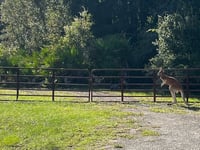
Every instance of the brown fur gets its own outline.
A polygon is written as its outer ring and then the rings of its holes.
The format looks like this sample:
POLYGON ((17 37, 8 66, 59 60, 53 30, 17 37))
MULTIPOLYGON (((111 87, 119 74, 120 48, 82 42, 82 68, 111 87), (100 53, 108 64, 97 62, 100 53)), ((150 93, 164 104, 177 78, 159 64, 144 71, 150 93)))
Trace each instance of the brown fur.
POLYGON ((173 103, 176 103, 177 102, 176 97, 176 93, 179 93, 180 91, 181 95, 181 96, 184 102, 186 103, 185 96, 184 98, 184 93, 182 87, 180 83, 176 78, 169 76, 165 74, 164 75, 164 71, 161 67, 158 73, 158 77, 159 76, 162 82, 161 85, 161 87, 165 85, 168 85, 169 86, 169 90, 173 99, 173 103))

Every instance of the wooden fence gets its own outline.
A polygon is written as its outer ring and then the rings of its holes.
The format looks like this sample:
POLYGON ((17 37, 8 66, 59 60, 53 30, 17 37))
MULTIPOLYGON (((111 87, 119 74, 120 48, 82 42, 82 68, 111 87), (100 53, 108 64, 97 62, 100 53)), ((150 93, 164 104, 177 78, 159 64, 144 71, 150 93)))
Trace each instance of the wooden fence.
MULTIPOLYGON (((170 97, 169 92, 166 85, 164 89, 160 87, 160 80, 157 75, 158 69, 132 69, 134 68, 127 69, 94 69, 90 70, 86 69, 77 69, 55 68, 29 68, 7 67, 0 67, 0 100, 27 100, 27 98, 33 100, 38 98, 35 97, 44 97, 53 101, 58 101, 67 99, 72 98, 81 100, 82 98, 87 101, 92 102, 90 101, 104 100, 106 96, 108 101, 132 101, 137 100, 141 98, 149 98, 154 102, 158 101, 158 97, 170 97)), ((168 74, 175 77, 182 83, 185 93, 187 100, 192 97, 199 98, 200 96, 200 68, 193 68, 191 69, 171 69, 165 70, 167 75, 168 74)))

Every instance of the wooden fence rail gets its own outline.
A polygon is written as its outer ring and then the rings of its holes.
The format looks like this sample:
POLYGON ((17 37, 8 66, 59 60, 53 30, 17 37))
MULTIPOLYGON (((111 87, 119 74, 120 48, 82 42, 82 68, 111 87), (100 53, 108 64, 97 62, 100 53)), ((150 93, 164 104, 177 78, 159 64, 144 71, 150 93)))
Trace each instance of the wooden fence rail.
MULTIPOLYGON (((103 99, 103 97, 108 97, 112 101, 122 101, 133 100, 139 97, 151 98, 154 102, 158 101, 158 97, 170 97, 167 87, 163 88, 160 87, 160 80, 157 75, 157 69, 136 69, 132 68, 128 69, 94 69, 90 70, 86 69, 77 69, 55 68, 29 68, 7 67, 0 67, 0 100, 23 100, 22 96, 23 97, 30 97, 31 100, 38 96, 50 98, 52 102, 57 100, 55 99, 64 99, 67 97, 78 99, 84 98, 88 101, 95 101, 103 99)), ((166 70, 166 73, 177 78, 182 84, 184 89, 187 100, 192 97, 200 98, 200 68, 192 68, 190 69, 170 69, 166 70)))

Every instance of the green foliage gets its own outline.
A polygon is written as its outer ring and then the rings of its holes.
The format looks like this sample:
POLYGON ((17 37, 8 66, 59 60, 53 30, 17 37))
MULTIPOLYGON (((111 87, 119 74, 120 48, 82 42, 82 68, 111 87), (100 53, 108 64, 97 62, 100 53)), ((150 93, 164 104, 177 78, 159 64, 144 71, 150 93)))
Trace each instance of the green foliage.
POLYGON ((155 49, 153 45, 152 46, 152 42, 156 37, 155 33, 150 33, 145 31, 147 30, 145 29, 138 32, 137 40, 134 44, 133 48, 127 56, 127 57, 131 58, 129 60, 129 66, 135 68, 142 68, 144 67, 144 63, 146 62, 155 55, 155 49))
POLYGON ((89 50, 91 46, 90 44, 93 40, 93 36, 91 31, 91 27, 93 23, 91 19, 91 14, 85 9, 81 12, 79 17, 75 17, 71 24, 64 27, 65 31, 65 35, 64 36, 60 38, 58 42, 50 45, 45 48, 42 49, 40 55, 42 59, 41 61, 45 67, 64 67, 69 68, 78 67, 76 68, 88 67, 89 63, 89 50))
POLYGON ((105 67, 112 68, 127 67, 128 62, 127 61, 131 59, 130 54, 132 47, 129 40, 125 35, 121 34, 116 34, 114 35, 109 35, 102 38, 97 39, 95 44, 95 48, 90 52, 92 64, 96 67, 102 68, 105 67))
MULTIPOLYGON (((173 13, 175 14, 170 14, 163 16, 159 16, 158 19, 158 27, 150 31, 154 31, 158 34, 158 38, 153 44, 158 47, 157 48, 157 55, 150 60, 150 63, 152 67, 161 67, 159 66, 168 67, 185 67, 192 66, 192 61, 195 59, 191 59, 191 55, 193 51, 196 52, 195 48, 192 48, 195 41, 193 40, 196 39, 200 36, 198 35, 192 35, 192 32, 187 32, 187 31, 192 29, 191 22, 187 21, 187 17, 181 15, 181 14, 173 13), (188 38, 188 34, 194 38, 194 39, 188 38)), ((198 22, 198 26, 200 25, 198 22)), ((196 28, 199 29, 199 27, 196 28)))
POLYGON ((83 7, 83 11, 79 13, 79 17, 75 17, 71 24, 67 26, 64 27, 65 33, 65 35, 62 40, 63 40, 64 43, 69 46, 70 50, 72 55, 76 55, 77 58, 76 61, 79 61, 80 65, 89 65, 89 51, 91 47, 91 44, 94 39, 93 35, 91 31, 91 28, 93 24, 92 17, 90 13, 84 8, 83 7))
POLYGON ((2 43, 8 47, 27 50, 29 54, 31 51, 39 50, 45 44, 52 42, 60 36, 63 30, 63 26, 68 22, 68 7, 65 6, 62 0, 60 1, 44 0, 46 1, 20 0, 7 0, 2 3, 1 8, 1 17, 2 15, 1 21, 6 25, 1 36, 2 40, 2 43))
POLYGON ((7 50, 3 44, 0 44, 0 65, 5 66, 9 66, 10 64, 9 60, 8 59, 9 55, 10 57, 11 52, 8 50, 7 52, 7 50))
MULTIPOLYGON (((86 11, 85 9, 81 12, 79 17, 75 17, 71 24, 65 26, 64 28, 64 32, 65 34, 59 38, 57 38, 57 42, 52 43, 46 46, 43 46, 40 51, 35 51, 31 52, 31 56, 26 50, 21 50, 19 49, 14 52, 12 52, 10 56, 5 59, 11 62, 12 66, 27 67, 37 67, 35 68, 44 67, 62 67, 71 68, 75 67, 80 68, 85 66, 86 68, 89 64, 89 52, 91 45, 91 41, 93 41, 93 36, 91 31, 91 27, 93 23, 91 19, 91 14, 89 14, 87 10, 86 11)), ((53 34, 53 32, 50 33, 53 34)))
POLYGON ((4 53, 1 53, 0 64, 4 66, 11 65, 17 65, 19 60, 19 66, 33 66, 62 67, 86 67, 90 68, 99 67, 135 67, 133 68, 143 67, 149 63, 151 67, 200 67, 199 57, 200 55, 199 49, 200 45, 200 23, 199 19, 200 11, 200 2, 196 0, 184 0, 162 1, 156 0, 152 1, 140 0, 126 0, 120 1, 100 0, 96 1, 74 0, 44 0, 40 1, 36 0, 7 0, 1 2, 0 39, 4 49, 4 53), (155 33, 145 32, 149 29, 155 33), (109 41, 115 46, 113 46, 105 40, 109 41), (24 61, 20 60, 24 57, 24 61))
POLYGON ((181 17, 177 14, 173 14, 171 15, 167 15, 163 17, 159 16, 158 23, 158 28, 154 31, 156 31, 158 35, 158 39, 154 42, 154 45, 158 47, 157 52, 158 50, 158 54, 153 58, 150 61, 153 67, 155 66, 157 67, 161 66, 165 67, 169 67, 173 66, 173 62, 176 58, 174 51, 179 48, 176 44, 180 42, 182 45, 182 42, 174 36, 176 36, 176 32, 178 34, 180 34, 183 28, 182 27, 183 23, 179 21, 179 17, 181 17))
POLYGON ((56 42, 61 36, 63 36, 64 29, 63 28, 65 25, 70 24, 71 20, 71 13, 70 15, 69 10, 70 12, 68 4, 70 2, 66 2, 63 0, 55 1, 51 0, 47 0, 45 16, 46 18, 46 23, 47 37, 47 41, 50 41, 52 43, 56 42))

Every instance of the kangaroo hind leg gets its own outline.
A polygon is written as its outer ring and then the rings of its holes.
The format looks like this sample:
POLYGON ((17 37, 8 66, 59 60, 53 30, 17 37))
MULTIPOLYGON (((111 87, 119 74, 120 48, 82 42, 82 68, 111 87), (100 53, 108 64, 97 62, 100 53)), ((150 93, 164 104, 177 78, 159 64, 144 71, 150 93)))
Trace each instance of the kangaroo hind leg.
POLYGON ((176 94, 174 93, 176 93, 174 89, 171 87, 169 87, 169 90, 173 99, 173 103, 172 101, 173 104, 177 103, 176 96, 176 94))

